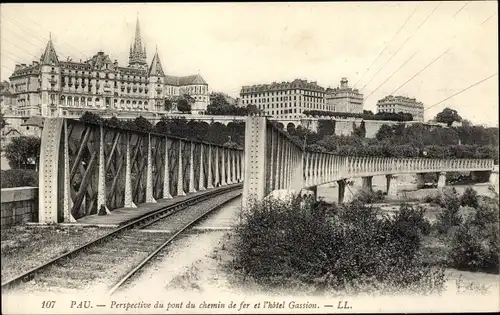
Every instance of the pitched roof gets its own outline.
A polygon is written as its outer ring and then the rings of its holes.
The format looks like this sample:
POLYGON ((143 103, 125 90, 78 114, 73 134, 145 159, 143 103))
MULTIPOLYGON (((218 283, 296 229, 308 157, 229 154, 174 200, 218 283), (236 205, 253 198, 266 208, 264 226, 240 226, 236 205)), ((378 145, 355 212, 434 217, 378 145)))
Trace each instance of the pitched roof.
POLYGON ((180 85, 207 85, 206 81, 199 75, 201 74, 196 74, 198 75, 195 75, 180 77, 179 80, 180 85))
POLYGON ((165 75, 165 81, 167 85, 181 86, 192 85, 208 85, 204 79, 198 74, 196 75, 187 76, 179 77, 175 76, 165 75))
POLYGON ((112 62, 108 55, 101 51, 102 52, 99 52, 95 55, 89 60, 86 62, 91 65, 92 68, 97 69, 103 69, 106 64, 111 65, 112 65, 112 62))
POLYGON ((43 127, 44 119, 43 117, 39 116, 32 116, 24 123, 20 125, 23 126, 34 126, 42 128, 43 127))
POLYGON ((49 64, 47 65, 55 64, 55 65, 59 63, 58 57, 54 47, 52 41, 51 37, 50 37, 45 50, 44 54, 41 56, 40 60, 42 64, 49 64))
POLYGON ((165 76, 162 67, 158 54, 158 53, 156 50, 154 57, 153 57, 151 65, 149 69, 149 75, 165 76))

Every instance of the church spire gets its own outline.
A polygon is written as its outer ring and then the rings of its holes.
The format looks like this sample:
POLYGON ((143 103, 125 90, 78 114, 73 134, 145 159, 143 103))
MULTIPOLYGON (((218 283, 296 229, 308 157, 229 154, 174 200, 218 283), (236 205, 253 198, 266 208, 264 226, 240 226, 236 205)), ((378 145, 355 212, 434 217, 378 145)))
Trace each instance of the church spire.
POLYGON ((158 52, 158 48, 156 45, 156 51, 152 60, 152 62, 149 69, 149 75, 152 76, 165 76, 162 67, 159 57, 158 52))
POLYGON ((51 36, 51 33, 49 33, 49 40, 46 46, 45 50, 40 59, 41 63, 47 65, 56 65, 59 63, 58 59, 57 54, 54 47, 51 36))
POLYGON ((143 46, 140 31, 140 25, 138 16, 137 15, 135 34, 134 42, 131 46, 131 49, 129 57, 129 66, 135 68, 147 68, 146 55, 145 44, 143 46))

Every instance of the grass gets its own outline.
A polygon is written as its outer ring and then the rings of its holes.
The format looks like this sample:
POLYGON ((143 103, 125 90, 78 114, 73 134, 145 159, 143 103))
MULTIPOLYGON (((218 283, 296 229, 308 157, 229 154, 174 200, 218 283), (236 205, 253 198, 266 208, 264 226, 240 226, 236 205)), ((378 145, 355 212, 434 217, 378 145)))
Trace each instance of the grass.
POLYGON ((13 278, 37 266, 71 250, 109 232, 108 229, 89 227, 38 226, 22 225, 19 225, 1 230, 1 270, 2 282, 13 278))

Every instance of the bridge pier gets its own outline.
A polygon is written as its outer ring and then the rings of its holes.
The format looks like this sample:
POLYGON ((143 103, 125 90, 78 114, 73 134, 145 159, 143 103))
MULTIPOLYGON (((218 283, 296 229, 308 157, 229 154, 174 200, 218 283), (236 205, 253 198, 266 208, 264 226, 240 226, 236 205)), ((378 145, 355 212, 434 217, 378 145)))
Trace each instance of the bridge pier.
POLYGON ((350 188, 349 186, 353 186, 352 185, 351 181, 344 179, 342 180, 337 181, 338 189, 338 204, 345 203, 352 201, 354 194, 350 188))
POLYGON ((440 189, 444 188, 446 185, 446 172, 439 172, 438 175, 437 188, 440 189))
POLYGON ((388 174, 387 176, 386 174, 387 190, 387 196, 390 197, 396 198, 398 193, 398 176, 394 174, 388 174))
POLYGON ((425 174, 427 173, 417 173, 416 176, 416 183, 417 189, 421 189, 425 187, 425 174))
POLYGON ((362 177, 362 187, 363 191, 368 192, 372 192, 373 190, 372 179, 373 181, 373 176, 364 176, 366 177, 362 177))
POLYGON ((490 172, 489 181, 490 185, 497 189, 498 186, 498 182, 499 178, 498 177, 499 171, 498 169, 494 169, 494 170, 490 172))

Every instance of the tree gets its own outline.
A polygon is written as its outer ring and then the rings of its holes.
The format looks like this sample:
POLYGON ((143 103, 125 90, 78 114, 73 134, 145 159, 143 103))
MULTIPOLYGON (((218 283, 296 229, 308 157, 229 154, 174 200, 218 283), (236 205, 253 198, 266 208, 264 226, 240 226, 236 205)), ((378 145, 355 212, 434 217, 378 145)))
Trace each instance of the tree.
POLYGON ((451 126, 453 122, 462 122, 462 118, 455 109, 445 108, 443 111, 437 114, 435 120, 438 122, 446 123, 448 125, 446 126, 451 126))
POLYGON ((240 148, 240 146, 235 142, 231 140, 231 136, 229 136, 228 139, 228 141, 223 144, 223 146, 234 149, 240 148))
POLYGON ((173 103, 172 100, 168 99, 165 99, 164 104, 164 110, 167 111, 171 111, 172 107, 173 107, 173 103))
POLYGON ((114 127, 117 128, 121 126, 121 122, 120 121, 116 116, 112 116, 110 119, 106 119, 105 121, 106 125, 110 127, 114 127))
POLYGON ((98 124, 100 124, 103 122, 103 118, 99 115, 95 113, 87 111, 78 119, 83 122, 98 124))
POLYGON ((177 103, 178 110, 184 113, 190 113, 191 111, 191 106, 187 100, 185 99, 179 99, 177 103))
POLYGON ((11 143, 8 144, 5 148, 5 156, 8 160, 11 168, 22 168, 26 169, 29 165, 33 164, 38 165, 38 163, 40 152, 40 145, 41 139, 37 137, 29 136, 22 136, 13 138, 11 143))
POLYGON ((153 125, 145 118, 141 116, 138 116, 134 121, 135 125, 137 130, 145 132, 149 132, 153 129, 153 125))
POLYGON ((0 113, 0 126, 2 130, 7 124, 6 119, 5 121, 3 113, 0 113))

